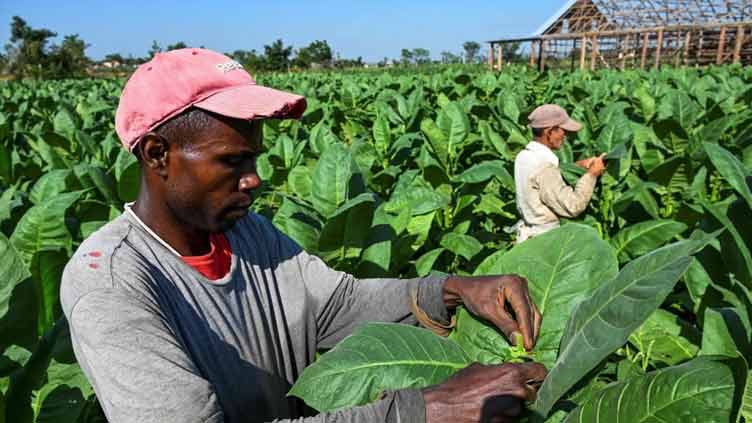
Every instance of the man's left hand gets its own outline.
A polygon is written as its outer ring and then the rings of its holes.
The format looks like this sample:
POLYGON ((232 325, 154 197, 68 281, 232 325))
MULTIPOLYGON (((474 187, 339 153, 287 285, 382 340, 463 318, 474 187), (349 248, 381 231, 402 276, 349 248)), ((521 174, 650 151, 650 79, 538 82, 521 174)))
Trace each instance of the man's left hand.
POLYGON ((473 314, 492 323, 501 330, 512 345, 516 345, 516 340, 518 333, 522 335, 524 347, 527 351, 533 348, 538 337, 541 323, 541 315, 530 297, 526 279, 516 275, 501 275, 499 276, 484 276, 472 277, 450 276, 446 281, 444 287, 444 301, 448 308, 454 308, 461 303, 473 314))

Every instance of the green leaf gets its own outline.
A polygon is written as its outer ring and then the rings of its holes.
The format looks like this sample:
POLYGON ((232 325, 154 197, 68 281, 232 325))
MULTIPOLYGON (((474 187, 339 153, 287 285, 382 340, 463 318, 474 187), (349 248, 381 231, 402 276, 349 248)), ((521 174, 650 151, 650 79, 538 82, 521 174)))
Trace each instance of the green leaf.
POLYGON ((314 208, 325 217, 330 217, 338 207, 342 206, 351 196, 351 178, 359 172, 350 152, 344 145, 337 143, 329 146, 315 165, 311 191, 311 198, 314 208))
POLYGON ((478 240, 470 236, 452 232, 448 232, 441 238, 440 245, 455 254, 463 257, 468 260, 470 260, 482 250, 482 245, 478 240))
POLYGON ((449 151, 447 146, 448 144, 448 138, 433 120, 429 119, 424 119, 421 123, 420 128, 427 138, 434 152, 441 163, 444 167, 448 166, 449 151))
POLYGON ((40 204, 46 200, 64 192, 68 189, 68 178, 72 175, 72 171, 68 169, 57 169, 47 173, 37 180, 32 189, 29 195, 29 199, 35 204, 40 204))
POLYGON ((292 193, 298 197, 303 199, 307 199, 311 196, 312 184, 312 177, 311 170, 305 166, 296 166, 288 173, 288 185, 292 193))
POLYGON ((119 200, 116 191, 115 182, 111 176, 107 174, 105 170, 98 166, 86 164, 77 164, 73 170, 84 188, 91 189, 95 189, 101 193, 104 200, 109 204, 117 204, 119 200))
MULTIPOLYGON (((536 359, 549 366, 553 364, 567 320, 576 304, 589 296, 596 288, 616 275, 618 270, 617 260, 610 246, 600 238, 594 229, 580 224, 567 224, 518 245, 509 251, 501 251, 488 256, 477 268, 474 275, 509 274, 517 274, 526 278, 531 295, 543 317, 541 333, 535 348, 536 359)), ((496 346, 492 353, 508 345, 502 335, 496 331, 496 346)), ((476 327, 467 327, 471 333, 466 338, 473 343, 473 332, 482 330, 480 321, 476 327)))
POLYGON ((370 323, 361 326, 331 350, 320 357, 316 362, 305 369, 288 394, 301 398, 310 406, 321 412, 368 403, 376 399, 383 391, 410 388, 419 388, 439 383, 469 364, 468 356, 454 343, 440 337, 425 329, 404 325, 384 323, 370 323))
POLYGON ((641 222, 624 228, 611 239, 612 246, 616 249, 616 253, 622 261, 626 261, 630 258, 634 258, 649 252, 661 246, 686 230, 687 226, 683 223, 665 219, 658 219, 641 222))
POLYGON ((539 391, 535 409, 545 416, 557 400, 601 361, 625 342, 630 334, 646 320, 669 294, 676 282, 688 267, 693 253, 704 244, 700 241, 682 241, 659 249, 630 262, 612 279, 603 283, 591 296, 577 305, 569 318, 556 362, 539 391))
POLYGON ((749 323, 742 318, 743 314, 737 309, 733 308, 718 308, 720 309, 707 308, 705 312, 703 329, 702 346, 700 351, 700 355, 719 355, 733 358, 738 356, 747 357, 752 353, 752 348, 750 348, 750 336, 752 336, 752 330, 750 330, 749 323))
POLYGON ((732 187, 746 200, 750 208, 752 208, 752 192, 746 182, 745 178, 749 173, 744 167, 743 163, 731 153, 718 144, 704 143, 704 147, 711 161, 717 170, 732 187))
POLYGON ((28 279, 31 275, 19 252, 15 248, 5 235, 0 232, 0 274, 3 278, 0 278, 0 318, 3 318, 8 311, 10 305, 11 295, 16 286, 28 279))
POLYGON ((381 115, 379 115, 374 122, 372 130, 376 149, 382 159, 383 158, 387 157, 387 153, 392 143, 391 136, 391 132, 388 121, 381 115))
POLYGON ((608 386, 584 402, 566 418, 565 423, 584 422, 600 423, 620 422, 640 423, 693 421, 725 423, 730 421, 734 391, 734 379, 731 369, 724 364, 705 359, 696 359, 682 365, 666 368, 608 386))
POLYGON ((422 256, 417 259, 415 264, 416 270, 417 275, 421 277, 426 276, 432 272, 435 261, 437 260, 441 253, 446 250, 443 248, 437 248, 423 254, 422 256))
POLYGON ((629 336, 629 342, 644 354, 648 355, 651 360, 661 362, 670 365, 675 365, 694 358, 697 354, 701 337, 700 332, 692 325, 673 314, 661 309, 657 309, 638 329, 629 336))
POLYGON ((114 174, 116 181, 116 185, 118 197, 122 202, 131 202, 136 200, 140 188, 141 178, 141 170, 138 161, 133 154, 122 148, 118 154, 114 167, 114 174))
POLYGON ((503 162, 499 160, 490 160, 475 165, 466 170, 454 178, 455 181, 467 183, 480 183, 488 180, 495 176, 509 189, 514 189, 514 180, 513 178, 506 169, 503 162))
POLYGON ((62 313, 59 301, 59 291, 63 270, 68 261, 69 257, 65 251, 61 250, 43 250, 34 254, 30 268, 34 280, 39 294, 39 316, 38 329, 39 333, 43 333, 52 326, 62 313))
POLYGON ((318 248, 318 243, 321 227, 321 223, 314 217, 315 213, 307 208, 298 204, 290 199, 284 198, 282 205, 277 212, 272 220, 274 225, 300 245, 306 250, 312 252, 316 252, 318 248))
POLYGON ((397 213, 406 208, 412 211, 413 215, 420 215, 444 208, 449 204, 450 200, 448 197, 432 189, 423 187, 415 187, 394 194, 385 205, 385 211, 392 213, 397 213))
POLYGON ((348 201, 332 213, 331 217, 324 224, 319 239, 318 250, 327 253, 340 251, 340 258, 349 258, 358 257, 365 246, 370 230, 375 208, 374 204, 376 200, 375 194, 364 193, 348 201))
POLYGON ((32 257, 36 252, 46 250, 55 250, 61 247, 70 252, 72 245, 72 238, 64 220, 66 210, 81 197, 84 191, 77 191, 58 195, 32 207, 23 215, 10 238, 11 242, 20 253, 26 263, 31 263, 32 257))
POLYGON ((74 138, 75 134, 78 129, 78 125, 74 116, 75 113, 66 107, 61 107, 53 119, 53 125, 55 132, 66 137, 71 142, 74 138))
POLYGON ((76 423, 83 412, 87 399, 93 394, 93 390, 78 364, 69 364, 59 363, 53 360, 47 370, 47 383, 36 394, 33 407, 39 411, 35 423, 76 423))

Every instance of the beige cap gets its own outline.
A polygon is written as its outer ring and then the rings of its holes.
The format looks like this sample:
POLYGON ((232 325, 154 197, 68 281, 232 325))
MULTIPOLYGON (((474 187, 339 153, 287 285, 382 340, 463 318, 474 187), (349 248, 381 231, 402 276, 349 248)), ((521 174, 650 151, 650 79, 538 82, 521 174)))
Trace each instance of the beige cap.
POLYGON ((558 126, 567 131, 574 132, 578 131, 583 127, 580 123, 570 118, 565 109, 555 104, 546 104, 536 108, 528 117, 530 128, 546 128, 558 126))

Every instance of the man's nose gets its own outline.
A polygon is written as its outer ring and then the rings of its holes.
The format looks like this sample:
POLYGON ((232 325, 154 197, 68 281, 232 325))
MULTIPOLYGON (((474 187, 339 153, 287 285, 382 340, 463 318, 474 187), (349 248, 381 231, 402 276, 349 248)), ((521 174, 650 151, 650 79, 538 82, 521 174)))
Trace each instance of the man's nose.
POLYGON ((261 184, 261 180, 257 173, 253 172, 254 173, 248 173, 243 175, 239 180, 239 185, 238 189, 243 192, 247 191, 251 191, 257 189, 261 184))

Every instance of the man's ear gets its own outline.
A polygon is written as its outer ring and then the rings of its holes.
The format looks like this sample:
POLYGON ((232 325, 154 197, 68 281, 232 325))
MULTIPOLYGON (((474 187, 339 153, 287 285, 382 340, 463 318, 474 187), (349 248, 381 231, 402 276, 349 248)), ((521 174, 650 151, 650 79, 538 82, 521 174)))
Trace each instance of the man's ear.
POLYGON ((166 139, 160 135, 154 132, 149 132, 143 136, 137 146, 141 159, 142 165, 150 169, 160 176, 166 176, 169 150, 169 145, 166 139))

